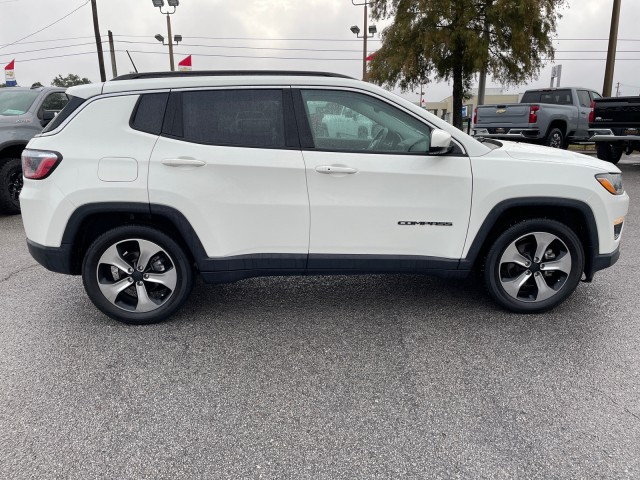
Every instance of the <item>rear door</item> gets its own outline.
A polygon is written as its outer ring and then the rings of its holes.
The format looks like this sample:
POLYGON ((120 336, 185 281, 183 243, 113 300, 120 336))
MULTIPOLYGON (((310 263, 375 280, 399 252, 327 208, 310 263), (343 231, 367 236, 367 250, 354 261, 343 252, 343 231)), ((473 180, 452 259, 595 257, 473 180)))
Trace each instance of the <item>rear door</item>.
POLYGON ((289 88, 240 88, 172 91, 162 132, 152 153, 149 175, 149 199, 152 205, 166 205, 177 209, 185 216, 196 232, 211 260, 212 270, 277 269, 305 269, 308 248, 309 228, 309 209, 304 166, 292 114, 285 116, 285 110, 292 110, 289 88))
POLYGON ((578 105, 579 117, 578 128, 576 134, 578 138, 584 139, 588 138, 589 119, 589 115, 591 111, 591 104, 592 98, 590 92, 587 90, 576 90, 578 99, 578 105))

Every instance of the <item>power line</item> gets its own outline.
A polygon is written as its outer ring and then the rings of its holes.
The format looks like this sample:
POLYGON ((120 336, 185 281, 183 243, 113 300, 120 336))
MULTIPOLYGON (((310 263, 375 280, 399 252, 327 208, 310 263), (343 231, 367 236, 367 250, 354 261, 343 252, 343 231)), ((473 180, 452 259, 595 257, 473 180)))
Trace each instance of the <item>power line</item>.
POLYGON ((33 36, 60 22, 88 4, 90 0, 87 0, 86 2, 59 19, 44 27, 39 30, 17 40, 11 43, 1 46, 0 49, 6 48, 7 47, 18 43, 25 39, 33 36))
MULTIPOLYGON (((259 41, 315 41, 338 42, 359 42, 359 40, 347 39, 314 38, 277 38, 255 37, 215 37, 193 36, 183 37, 185 38, 196 39, 219 40, 236 40, 259 41)), ((149 35, 114 35, 114 37, 141 38, 149 38, 149 35)), ((380 39, 374 39, 377 41, 383 41, 380 39)))

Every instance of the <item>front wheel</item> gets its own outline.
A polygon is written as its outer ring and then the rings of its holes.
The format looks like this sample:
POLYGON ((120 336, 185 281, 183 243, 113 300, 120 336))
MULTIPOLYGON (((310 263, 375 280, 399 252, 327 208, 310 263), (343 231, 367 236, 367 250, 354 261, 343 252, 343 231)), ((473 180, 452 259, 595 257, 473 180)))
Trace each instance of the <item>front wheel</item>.
POLYGON ((182 306, 190 294, 193 283, 193 269, 185 252, 174 240, 156 229, 144 226, 122 226, 107 232, 94 241, 85 255, 82 269, 84 286, 88 295, 97 308, 113 319, 130 324, 150 324, 165 320, 182 306))
POLYGON ((7 159, 0 159, 0 213, 13 215, 20 213, 20 209, 19 196, 23 186, 23 174, 22 170, 21 159, 17 158, 11 158, 7 159))
POLYGON ((584 254, 581 242, 572 230, 558 221, 546 219, 535 219, 523 221, 511 227, 498 237, 489 251, 486 259, 484 275, 487 288, 491 296, 502 306, 515 312, 526 313, 542 312, 556 307, 572 294, 579 282, 584 268, 584 254))

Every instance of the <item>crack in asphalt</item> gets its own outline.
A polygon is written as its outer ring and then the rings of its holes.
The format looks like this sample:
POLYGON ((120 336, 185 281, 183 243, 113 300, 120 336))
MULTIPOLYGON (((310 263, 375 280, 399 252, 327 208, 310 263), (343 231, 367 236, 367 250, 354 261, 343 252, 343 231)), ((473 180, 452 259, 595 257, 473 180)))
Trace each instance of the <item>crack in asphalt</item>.
POLYGON ((0 278, 0 283, 2 283, 6 282, 11 279, 15 276, 19 274, 40 266, 40 264, 38 263, 34 263, 25 268, 11 273, 7 276, 1 279, 0 278))

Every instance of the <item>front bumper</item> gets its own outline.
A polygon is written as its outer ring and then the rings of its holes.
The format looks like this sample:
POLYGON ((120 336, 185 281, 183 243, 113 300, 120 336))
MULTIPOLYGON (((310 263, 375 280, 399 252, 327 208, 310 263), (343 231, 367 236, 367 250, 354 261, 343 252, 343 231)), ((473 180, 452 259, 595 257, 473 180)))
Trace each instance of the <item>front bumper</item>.
POLYGON ((596 272, 607 268, 612 266, 617 262, 620 256, 620 250, 619 245, 614 252, 607 254, 601 254, 595 255, 592 259, 590 263, 585 270, 585 282, 591 282, 596 272))

